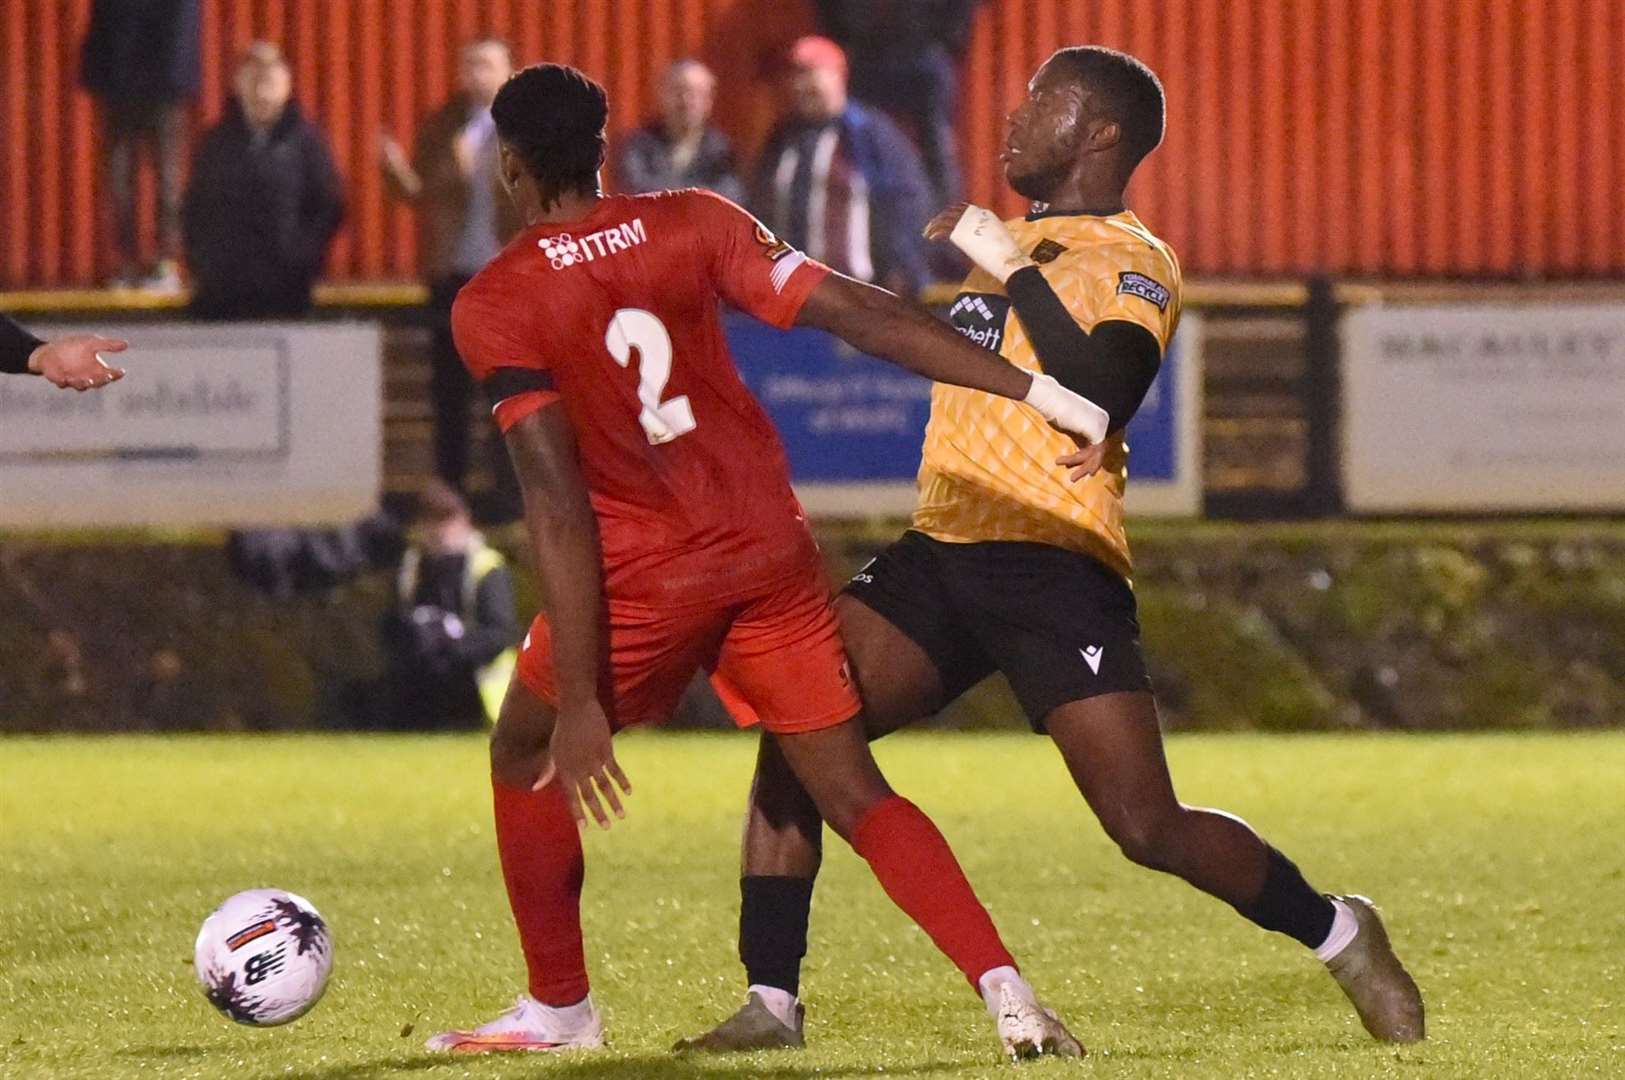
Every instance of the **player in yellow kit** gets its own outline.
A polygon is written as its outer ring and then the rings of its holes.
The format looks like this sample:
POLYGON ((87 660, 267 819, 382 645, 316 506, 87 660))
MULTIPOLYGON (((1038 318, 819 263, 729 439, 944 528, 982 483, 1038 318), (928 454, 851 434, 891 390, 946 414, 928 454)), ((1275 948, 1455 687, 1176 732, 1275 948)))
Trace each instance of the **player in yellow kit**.
MULTIPOLYGON (((928 236, 950 239, 977 264, 949 312, 958 330, 1019 366, 1044 371, 1101 409, 1100 440, 1083 452, 1022 405, 954 387, 934 388, 912 529, 855 576, 836 604, 873 738, 930 715, 997 669, 1007 677, 1034 729, 1053 739, 1090 808, 1129 859, 1174 875, 1226 902, 1259 926, 1291 935, 1327 964, 1373 1037, 1402 1043, 1423 1037, 1423 1003, 1368 900, 1321 894, 1309 886, 1295 865, 1233 815, 1184 805, 1175 798, 1140 646, 1123 513, 1127 455, 1122 430, 1150 387, 1178 323, 1182 281, 1174 254, 1124 207, 1123 193, 1136 166, 1163 138, 1164 104, 1160 82, 1139 60, 1107 48, 1081 47, 1058 51, 1033 77, 1027 99, 1012 115, 1004 170, 1013 189, 1035 201, 1034 213, 1007 224, 980 207, 952 207, 928 226, 928 236)), ((750 984, 745 1007, 717 1028, 679 1049, 728 1050, 802 1044, 801 1010, 796 997, 813 878, 819 866, 821 825, 771 742, 763 740, 745 840, 740 949, 750 984)))

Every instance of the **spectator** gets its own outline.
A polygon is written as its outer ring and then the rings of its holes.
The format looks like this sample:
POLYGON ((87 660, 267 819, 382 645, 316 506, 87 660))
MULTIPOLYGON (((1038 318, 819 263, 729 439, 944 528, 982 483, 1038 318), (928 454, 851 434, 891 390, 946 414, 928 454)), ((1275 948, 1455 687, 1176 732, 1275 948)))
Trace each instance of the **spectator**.
MULTIPOLYGON (((461 491, 469 463, 470 407, 476 389, 456 350, 450 330, 450 309, 459 290, 523 225, 511 200, 502 191, 497 171, 498 147, 489 106, 512 71, 512 57, 507 43, 488 37, 470 43, 462 51, 459 68, 460 92, 421 121, 411 159, 389 134, 379 136, 380 161, 388 191, 416 207, 422 268, 430 294, 428 313, 432 338, 430 391, 435 415, 434 447, 436 472, 443 481, 461 491)), ((518 493, 504 449, 492 438, 491 467, 498 490, 509 506, 495 517, 510 517, 517 509, 518 493)))
POLYGON ((818 0, 818 18, 828 34, 847 49, 852 61, 851 94, 859 100, 889 112, 915 131, 939 207, 959 201, 962 185, 954 128, 958 64, 968 39, 972 18, 979 0, 818 0))
POLYGON ((261 42, 250 46, 234 77, 235 95, 220 123, 206 135, 194 161, 183 210, 187 257, 194 280, 193 314, 206 319, 241 319, 303 316, 311 310, 313 285, 322 270, 331 239, 342 221, 344 211, 340 180, 325 138, 291 99, 291 71, 276 46, 261 42))
POLYGON ((846 57, 837 44, 823 37, 803 37, 791 49, 791 114, 772 132, 759 164, 753 200, 757 212, 782 239, 842 272, 908 296, 917 292, 924 280, 923 226, 930 214, 930 192, 916 150, 894 124, 882 114, 848 99, 846 57))
POLYGON ((709 125, 717 80, 711 71, 697 60, 687 59, 672 63, 663 77, 660 102, 661 115, 629 135, 619 152, 616 165, 616 189, 629 194, 693 187, 706 188, 736 202, 743 202, 743 190, 736 173, 731 143, 721 131, 709 125))
POLYGON ((196 99, 200 84, 200 0, 95 0, 82 50, 80 80, 97 101, 101 128, 104 181, 112 205, 117 265, 114 287, 136 286, 163 291, 179 290, 178 260, 181 249, 180 208, 183 177, 186 104, 196 99), (136 177, 142 148, 150 154, 157 177, 158 261, 144 274, 139 264, 136 231, 136 177))
POLYGON ((418 729, 479 726, 494 719, 515 666, 520 632, 514 609, 512 577, 502 556, 474 529, 467 505, 451 486, 436 481, 426 490, 397 577, 397 610, 386 619, 384 641, 388 664, 386 696, 390 704, 391 727, 418 729))

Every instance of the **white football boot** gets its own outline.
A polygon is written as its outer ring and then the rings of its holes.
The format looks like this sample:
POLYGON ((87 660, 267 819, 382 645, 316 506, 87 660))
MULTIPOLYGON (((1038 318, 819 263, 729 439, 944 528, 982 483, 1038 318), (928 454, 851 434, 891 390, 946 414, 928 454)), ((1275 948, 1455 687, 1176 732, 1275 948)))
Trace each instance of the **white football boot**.
POLYGON ((514 1007, 473 1030, 455 1030, 436 1035, 426 1041, 426 1049, 436 1052, 467 1054, 511 1052, 553 1052, 600 1048, 605 1044, 602 1016, 589 999, 579 1005, 558 1009, 542 1004, 527 994, 519 996, 514 1007))
POLYGON ((996 1025, 1005 1053, 1013 1062, 1047 1055, 1063 1057, 1082 1057, 1086 1052, 1077 1039, 1073 1037, 1055 1013, 1038 1002, 1031 987, 1023 980, 1011 979, 998 986, 996 1025))

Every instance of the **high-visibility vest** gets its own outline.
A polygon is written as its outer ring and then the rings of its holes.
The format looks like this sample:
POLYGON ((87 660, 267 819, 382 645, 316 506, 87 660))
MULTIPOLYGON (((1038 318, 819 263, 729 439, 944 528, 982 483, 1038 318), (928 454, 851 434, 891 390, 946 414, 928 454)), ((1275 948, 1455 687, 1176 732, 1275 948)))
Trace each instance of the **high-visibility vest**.
MULTIPOLYGON (((480 534, 475 533, 466 554, 461 593, 462 610, 458 612, 459 618, 470 619, 474 616, 479 586, 489 574, 508 565, 501 553, 488 545, 480 534)), ((518 648, 512 645, 475 672, 477 686, 488 722, 495 722, 517 664, 518 648)), ((418 549, 409 547, 403 557, 397 581, 398 600, 404 609, 411 606, 418 585, 422 556, 418 549)))

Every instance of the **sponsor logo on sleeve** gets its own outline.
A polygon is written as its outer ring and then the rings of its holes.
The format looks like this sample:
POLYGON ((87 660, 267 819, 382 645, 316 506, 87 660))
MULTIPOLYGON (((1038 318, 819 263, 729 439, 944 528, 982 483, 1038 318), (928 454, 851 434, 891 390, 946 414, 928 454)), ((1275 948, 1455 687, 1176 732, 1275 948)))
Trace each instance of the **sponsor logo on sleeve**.
POLYGON ((1116 292, 1120 295, 1126 294, 1138 297, 1152 303, 1160 310, 1166 310, 1171 294, 1168 288, 1148 276, 1135 272, 1124 271, 1119 274, 1119 282, 1116 292))
POLYGON ((774 233, 758 221, 755 227, 754 240, 764 249, 764 253, 770 261, 777 261, 792 252, 792 246, 777 238, 774 233))

